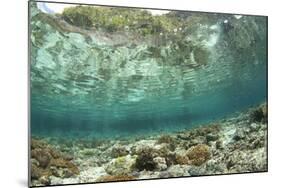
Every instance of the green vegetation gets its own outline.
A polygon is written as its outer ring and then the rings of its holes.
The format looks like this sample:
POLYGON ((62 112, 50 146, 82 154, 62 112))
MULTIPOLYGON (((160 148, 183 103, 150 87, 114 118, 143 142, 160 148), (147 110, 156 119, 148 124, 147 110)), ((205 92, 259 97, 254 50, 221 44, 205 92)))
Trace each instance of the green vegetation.
POLYGON ((161 33, 173 32, 175 28, 179 26, 180 22, 178 17, 169 15, 160 15, 153 16, 149 11, 140 9, 124 8, 97 7, 87 6, 78 6, 76 7, 71 7, 64 10, 62 14, 62 18, 69 23, 73 25, 81 27, 85 29, 90 29, 92 28, 105 30, 108 32, 126 31, 127 30, 134 31, 143 35, 148 35, 163 32, 161 33))
POLYGON ((76 8, 67 8, 63 13, 63 17, 68 23, 81 27, 85 28, 89 28, 92 27, 93 23, 93 21, 91 18, 92 14, 91 13, 90 7, 84 7, 80 6, 76 8))

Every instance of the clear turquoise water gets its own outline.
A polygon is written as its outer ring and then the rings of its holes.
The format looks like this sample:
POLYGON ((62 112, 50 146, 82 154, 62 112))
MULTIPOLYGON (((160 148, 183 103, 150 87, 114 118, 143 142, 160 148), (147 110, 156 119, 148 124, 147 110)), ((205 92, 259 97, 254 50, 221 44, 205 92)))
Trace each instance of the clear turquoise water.
POLYGON ((180 96, 158 96, 152 99, 143 99, 140 101, 123 103, 116 101, 109 104, 102 104, 96 105, 95 100, 86 96, 80 97, 70 97, 57 95, 51 96, 45 96, 31 95, 31 128, 33 134, 59 136, 80 136, 95 137, 114 136, 136 134, 143 134, 160 131, 166 131, 179 130, 184 128, 188 128, 217 119, 238 111, 242 111, 247 108, 265 101, 267 96, 266 68, 264 64, 258 66, 246 68, 240 72, 251 78, 247 80, 243 77, 239 76, 232 80, 227 80, 227 83, 218 83, 216 87, 212 88, 197 95, 191 95, 184 98, 180 96))
MULTIPOLYGON (((229 42, 226 27, 218 19, 218 38, 215 45, 207 48, 213 53, 207 64, 203 66, 192 68, 181 65, 170 65, 169 61, 173 61, 173 57, 163 55, 161 63, 154 63, 160 59, 152 57, 146 57, 147 51, 141 49, 146 47, 144 43, 135 48, 130 45, 116 46, 100 44, 95 36, 90 43, 81 34, 61 34, 51 27, 47 27, 44 23, 32 25, 31 50, 31 131, 32 135, 68 137, 97 138, 152 134, 160 132, 182 130, 217 120, 236 112, 242 111, 267 100, 267 82, 266 33, 252 35, 255 40, 261 41, 253 46, 253 50, 236 59, 238 53, 229 48, 225 43, 229 42), (38 26, 44 34, 42 46, 36 45, 37 36, 35 30, 38 26), (125 59, 127 65, 123 66, 118 65, 125 59), (107 72, 98 72, 101 70, 107 70, 107 72)), ((236 24, 240 24, 238 20, 234 20, 236 24)), ((260 21, 265 24, 266 19, 260 21)), ((174 50, 172 45, 169 49, 174 50)))

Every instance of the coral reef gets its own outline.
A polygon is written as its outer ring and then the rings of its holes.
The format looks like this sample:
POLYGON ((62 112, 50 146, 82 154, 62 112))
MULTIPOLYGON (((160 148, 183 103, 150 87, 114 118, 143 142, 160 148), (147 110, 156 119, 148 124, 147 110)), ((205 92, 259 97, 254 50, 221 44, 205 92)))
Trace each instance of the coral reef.
POLYGON ((198 166, 202 165, 205 161, 206 162, 209 158, 210 160, 211 154, 210 150, 208 146, 204 144, 199 144, 197 145, 192 147, 187 151, 186 155, 188 158, 190 162, 190 164, 198 166))
POLYGON ((67 155, 62 153, 57 150, 53 149, 51 146, 44 142, 36 139, 32 139, 31 142, 31 176, 32 180, 38 180, 41 184, 45 185, 49 185, 51 182, 49 178, 50 176, 54 176, 62 178, 68 178, 77 175, 79 175, 79 170, 77 166, 72 162, 71 163, 72 158, 67 155))
POLYGON ((186 176, 192 176, 233 173, 254 172, 267 171, 267 145, 266 141, 267 129, 266 119, 267 117, 266 104, 262 104, 238 115, 229 117, 225 119, 191 129, 173 133, 162 134, 158 137, 150 136, 130 139, 110 140, 101 142, 97 145, 85 144, 90 142, 85 142, 78 139, 63 142, 59 139, 32 139, 31 144, 31 171, 32 185, 50 185, 76 183, 123 181, 139 179, 162 178, 186 176), (253 121, 253 114, 257 111, 262 112, 262 118, 257 120, 253 121), (72 155, 60 151, 71 151, 72 155), (52 145, 47 142, 52 141, 52 145), (173 148, 169 145, 173 144, 173 148))

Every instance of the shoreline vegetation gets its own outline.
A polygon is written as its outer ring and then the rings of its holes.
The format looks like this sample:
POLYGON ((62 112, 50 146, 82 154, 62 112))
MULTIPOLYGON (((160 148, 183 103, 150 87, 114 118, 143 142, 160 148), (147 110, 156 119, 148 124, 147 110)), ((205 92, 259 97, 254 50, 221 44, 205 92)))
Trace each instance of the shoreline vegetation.
MULTIPOLYGON (((241 16, 215 13, 205 13, 178 11, 173 11, 160 15, 153 15, 148 11, 144 9, 131 8, 91 6, 80 6, 65 8, 61 14, 54 14, 54 15, 41 12, 34 3, 31 7, 32 11, 35 12, 31 19, 44 21, 63 34, 70 33, 78 33, 84 35, 86 38, 95 35, 106 38, 112 42, 110 38, 116 36, 116 38, 124 36, 126 37, 121 38, 127 42, 146 43, 157 46, 165 46, 172 42, 177 44, 179 47, 183 47, 189 44, 181 44, 183 38, 187 36, 192 36, 199 28, 203 29, 207 26, 212 26, 218 24, 222 26, 227 35, 228 40, 238 47, 242 47, 248 50, 249 44, 244 45, 246 41, 238 41, 243 37, 257 36, 264 32, 262 29, 264 18, 262 17, 241 16), (240 20, 244 20, 244 22, 240 23, 240 20)), ((257 43, 260 42, 249 38, 248 43, 257 43)), ((209 31, 208 35, 212 35, 214 31, 209 31)), ((198 44, 193 44, 199 46, 202 41, 198 41, 198 44)), ((116 44, 121 46, 125 44, 116 44)), ((259 40, 262 40, 259 35, 259 40)), ((189 41, 190 43, 196 41, 189 41)))
POLYGON ((32 186, 67 184, 86 183, 121 181, 175 177, 227 174, 232 173, 260 172, 267 171, 267 104, 265 103, 251 109, 241 112, 232 118, 228 118, 195 128, 174 133, 163 133, 157 137, 153 136, 143 136, 142 138, 114 140, 104 140, 62 139, 46 137, 32 137, 31 142, 31 158, 30 162, 31 172, 32 186))
MULTIPOLYGON (((53 15, 44 13, 34 7, 37 11, 32 19, 41 21, 48 24, 63 35, 71 33, 76 33, 80 34, 86 38, 86 40, 91 41, 95 38, 107 45, 118 47, 129 45, 134 48, 138 45, 150 45, 152 55, 159 59, 160 51, 156 49, 160 46, 168 46, 172 44, 180 50, 190 50, 190 48, 194 48, 203 58, 208 55, 208 50, 201 44, 190 40, 182 42, 182 39, 186 36, 196 31, 198 27, 205 24, 210 25, 216 24, 218 20, 222 23, 225 16, 219 14, 205 15, 199 15, 195 13, 183 13, 180 11, 174 11, 161 15, 153 15, 146 10, 142 9, 118 8, 91 6, 79 6, 67 8, 62 13, 53 15)), ((40 38, 44 36, 37 36, 40 38)), ((211 31, 209 34, 213 34, 211 31)))

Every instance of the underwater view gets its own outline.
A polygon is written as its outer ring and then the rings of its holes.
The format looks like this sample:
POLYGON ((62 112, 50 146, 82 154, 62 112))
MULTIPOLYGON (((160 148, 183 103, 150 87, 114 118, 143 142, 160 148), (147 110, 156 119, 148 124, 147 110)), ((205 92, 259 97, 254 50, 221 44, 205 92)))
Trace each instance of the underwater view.
POLYGON ((260 16, 133 8, 30 1, 29 5, 30 109, 30 186, 40 186, 122 181, 242 173, 267 171, 267 17, 260 16))

